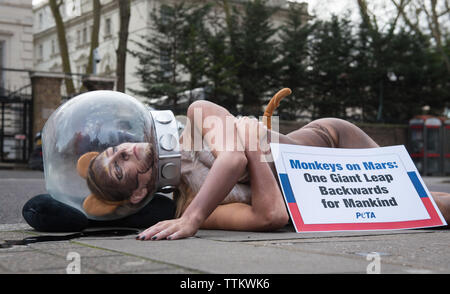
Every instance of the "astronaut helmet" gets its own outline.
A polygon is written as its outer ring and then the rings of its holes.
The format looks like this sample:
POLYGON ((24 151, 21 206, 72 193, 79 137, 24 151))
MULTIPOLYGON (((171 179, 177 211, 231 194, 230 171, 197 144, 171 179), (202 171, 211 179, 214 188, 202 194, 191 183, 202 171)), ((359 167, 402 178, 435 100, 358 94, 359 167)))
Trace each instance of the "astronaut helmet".
POLYGON ((109 91, 92 91, 76 96, 60 106, 48 119, 42 131, 42 143, 46 189, 53 198, 83 212, 88 218, 96 220, 110 220, 122 218, 135 213, 150 202, 155 192, 170 192, 177 186, 180 174, 180 159, 177 122, 171 111, 156 111, 146 106, 135 98, 121 92, 109 91))

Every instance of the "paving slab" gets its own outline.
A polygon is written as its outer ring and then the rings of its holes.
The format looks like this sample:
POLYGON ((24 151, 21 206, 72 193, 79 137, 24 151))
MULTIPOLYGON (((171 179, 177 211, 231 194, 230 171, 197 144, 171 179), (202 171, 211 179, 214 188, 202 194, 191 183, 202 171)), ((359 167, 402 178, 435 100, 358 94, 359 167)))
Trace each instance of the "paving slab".
MULTIPOLYGON (((366 273, 370 262, 367 258, 367 254, 375 252, 380 256, 381 273, 450 273, 450 251, 448 247, 450 240, 450 230, 438 230, 434 229, 361 232, 295 233, 291 227, 276 232, 264 233, 229 231, 201 230, 194 237, 182 240, 164 241, 138 241, 134 239, 135 235, 104 237, 84 237, 66 241, 36 243, 4 249, 0 249, 0 273, 65 273, 68 262, 67 256, 71 251, 80 255, 82 273, 159 273, 190 274, 201 273, 224 274, 271 274, 338 273, 366 273)), ((24 226, 14 225, 6 227, 19 229, 12 231, 0 231, 0 240, 16 240, 35 235, 56 235, 34 231, 24 226)))
POLYGON ((40 270, 49 270, 65 268, 67 267, 68 262, 64 259, 45 252, 41 252, 32 250, 34 251, 22 251, 18 252, 10 251, 0 252, 0 272, 5 273, 29 273, 34 272, 40 270))
POLYGON ((252 244, 263 246, 281 248, 295 252, 309 252, 313 254, 334 255, 345 256, 350 258, 363 256, 364 257, 372 253, 377 253, 383 266, 386 264, 403 266, 402 272, 417 273, 450 273, 450 250, 448 244, 450 244, 450 233, 441 231, 425 234, 408 234, 386 235, 359 236, 349 237, 331 237, 327 239, 304 239, 277 241, 253 242, 252 244))
POLYGON ((100 272, 109 274, 128 273, 137 273, 143 271, 150 273, 157 273, 161 271, 174 269, 175 267, 162 263, 156 262, 146 259, 134 256, 119 254, 112 256, 87 257, 84 255, 80 254, 81 260, 81 272, 84 273, 85 267, 94 269, 100 272))
POLYGON ((195 235, 199 238, 227 242, 237 242, 273 240, 305 239, 313 239, 337 237, 363 236, 382 235, 414 234, 423 233, 432 233, 428 230, 391 230, 369 231, 353 231, 331 232, 306 232, 296 233, 294 228, 288 226, 285 228, 275 232, 252 232, 230 231, 225 234, 220 230, 201 230, 195 235))
MULTIPOLYGON (((202 273, 225 274, 283 274, 346 273, 366 273, 369 262, 364 254, 349 254, 342 253, 337 250, 331 251, 326 249, 313 251, 308 247, 305 251, 299 243, 296 247, 289 244, 293 239, 282 241, 278 240, 273 244, 267 241, 245 242, 230 242, 216 241, 197 237, 174 241, 134 241, 125 239, 121 240, 80 240, 82 243, 111 250, 129 253, 138 256, 192 270, 196 270, 202 273)), ((442 272, 442 266, 436 269, 423 267, 419 264, 396 264, 382 261, 383 273, 405 273, 426 270, 430 272, 442 272)), ((231 232, 221 231, 225 235, 231 232)))
MULTIPOLYGON (((200 273, 225 274, 281 274, 326 273, 366 273, 372 261, 367 259, 368 254, 376 253, 380 262, 380 270, 381 274, 399 273, 418 274, 441 273, 450 273, 450 230, 432 229, 356 232, 295 233, 291 226, 278 231, 268 233, 200 230, 195 237, 183 240, 169 241, 135 241, 135 235, 102 237, 96 236, 78 238, 66 241, 57 241, 30 244, 26 246, 13 246, 9 248, 0 248, 0 273, 51 274, 66 274, 68 265, 72 261, 68 257, 70 253, 79 254, 81 274, 196 274, 200 273)), ((0 200, 0 242, 7 240, 20 240, 27 237, 39 235, 66 235, 70 233, 47 233, 37 232, 24 223, 21 213, 22 205, 33 196, 45 192, 45 183, 42 172, 37 172, 18 170, 0 170, 0 189, 2 193, 0 200)), ((450 192, 450 181, 448 177, 422 177, 430 191, 450 192)))

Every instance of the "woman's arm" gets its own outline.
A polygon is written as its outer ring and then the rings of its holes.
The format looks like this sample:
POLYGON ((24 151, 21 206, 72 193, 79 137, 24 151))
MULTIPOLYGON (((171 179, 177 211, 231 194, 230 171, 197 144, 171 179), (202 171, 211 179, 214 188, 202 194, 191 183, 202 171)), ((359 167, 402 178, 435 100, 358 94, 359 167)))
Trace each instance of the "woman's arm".
POLYGON ((287 224, 289 218, 280 189, 274 176, 267 162, 261 160, 262 151, 258 148, 254 151, 249 147, 256 144, 250 144, 251 140, 258 142, 260 138, 254 135, 266 133, 263 128, 260 132, 256 130, 258 124, 256 120, 252 120, 245 117, 237 122, 237 128, 239 136, 245 147, 245 152, 248 162, 247 167, 250 175, 251 191, 251 205, 240 203, 236 203, 221 205, 211 214, 201 228, 234 230, 263 231, 272 230, 280 228, 287 224))
POLYGON ((228 194, 237 182, 245 167, 245 162, 227 153, 222 153, 215 161, 204 183, 195 197, 181 217, 176 219, 160 222, 141 233, 138 237, 142 240, 146 240, 174 239, 178 239, 193 236, 202 225, 208 217, 212 213, 228 194))
POLYGON ((237 128, 240 140, 244 142, 245 152, 248 162, 248 168, 250 175, 250 179, 252 195, 252 208, 253 212, 263 218, 262 228, 274 229, 287 224, 289 218, 281 191, 273 173, 267 162, 263 160, 263 152, 260 148, 260 142, 264 142, 264 138, 259 138, 267 133, 267 129, 262 123, 258 123, 257 119, 251 119, 245 117, 237 123, 237 128), (257 141, 256 150, 249 149, 248 143, 250 143, 252 139, 257 141), (248 140, 244 140, 248 136, 248 140))
POLYGON ((211 149, 216 158, 201 188, 182 216, 178 219, 161 222, 151 227, 140 234, 139 238, 146 240, 148 239, 157 240, 166 238, 175 239, 192 236, 229 193, 237 182, 244 172, 247 164, 247 160, 242 146, 238 147, 238 141, 235 132, 234 117, 222 107, 206 101, 191 104, 188 110, 188 117, 191 123, 192 128, 199 129, 206 142, 211 149), (231 124, 226 121, 232 119, 231 124), (229 142, 230 138, 234 141, 229 142), (194 116, 199 113, 198 117, 194 116))
MULTIPOLYGON (((252 192, 251 200, 252 204, 250 205, 243 203, 232 203, 218 206, 202 225, 201 228, 208 229, 237 230, 246 231, 269 231, 279 229, 287 224, 289 217, 277 184, 269 167, 262 167, 259 162, 261 153, 256 152, 249 159, 250 173, 252 192)), ((268 165, 264 161, 261 165, 268 165)))

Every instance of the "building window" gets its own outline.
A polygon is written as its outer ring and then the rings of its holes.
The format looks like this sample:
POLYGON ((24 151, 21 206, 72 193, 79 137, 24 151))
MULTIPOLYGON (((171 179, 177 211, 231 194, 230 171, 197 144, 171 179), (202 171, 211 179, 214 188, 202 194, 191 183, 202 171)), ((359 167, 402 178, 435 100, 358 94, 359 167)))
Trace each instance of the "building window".
POLYGON ((82 42, 82 44, 86 44, 87 42, 87 28, 83 28, 82 39, 83 37, 82 42))
POLYGON ((87 64, 81 64, 83 65, 79 65, 76 67, 78 75, 79 74, 85 74, 87 69, 87 64))
POLYGON ((37 57, 38 61, 42 61, 43 59, 43 44, 39 44, 38 47, 37 57))
POLYGON ((41 29, 43 28, 43 14, 41 11, 38 15, 38 28, 41 29))
POLYGON ((76 45, 79 46, 81 45, 81 31, 79 30, 77 30, 77 38, 76 45))
POLYGON ((104 32, 105 38, 111 36, 112 32, 111 23, 111 18, 106 18, 105 21, 105 27, 104 32))
POLYGON ((68 17, 74 17, 81 16, 81 1, 79 0, 68 0, 64 2, 66 6, 65 12, 68 17))
POLYGON ((51 42, 51 53, 52 55, 56 54, 56 46, 55 42, 56 43, 54 39, 52 39, 51 42))

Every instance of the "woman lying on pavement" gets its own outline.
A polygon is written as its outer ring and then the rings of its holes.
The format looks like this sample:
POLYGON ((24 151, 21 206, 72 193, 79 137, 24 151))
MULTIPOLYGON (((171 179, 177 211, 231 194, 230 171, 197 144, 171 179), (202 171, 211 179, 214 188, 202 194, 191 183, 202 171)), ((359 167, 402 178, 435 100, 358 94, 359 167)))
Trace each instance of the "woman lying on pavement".
MULTIPOLYGON (((188 108, 187 117, 191 123, 187 125, 180 138, 181 152, 181 181, 174 195, 176 210, 175 218, 159 222, 140 233, 136 239, 145 240, 178 239, 193 236, 200 229, 238 230, 247 231, 270 231, 282 228, 289 222, 289 215, 277 179, 277 175, 273 162, 261 159, 270 155, 270 148, 266 148, 268 143, 275 141, 279 143, 334 148, 373 148, 380 147, 369 136, 352 123, 337 118, 324 118, 313 121, 305 126, 286 135, 273 131, 257 120, 246 117, 237 118, 224 108, 211 102, 202 100, 192 103, 188 108), (202 150, 193 150, 194 140, 200 134, 204 145, 202 150)), ((137 204, 152 188, 152 175, 155 171, 150 165, 142 162, 142 158, 151 158, 151 148, 143 144, 124 143, 114 148, 108 148, 93 159, 90 165, 87 179, 88 185, 99 201, 110 202, 127 200, 137 204), (132 196, 127 195, 113 196, 108 193, 134 181, 132 196)), ((432 196, 447 222, 450 222, 450 193, 431 192, 432 196)), ((291 92, 287 88, 277 93, 281 98, 291 92)))

